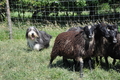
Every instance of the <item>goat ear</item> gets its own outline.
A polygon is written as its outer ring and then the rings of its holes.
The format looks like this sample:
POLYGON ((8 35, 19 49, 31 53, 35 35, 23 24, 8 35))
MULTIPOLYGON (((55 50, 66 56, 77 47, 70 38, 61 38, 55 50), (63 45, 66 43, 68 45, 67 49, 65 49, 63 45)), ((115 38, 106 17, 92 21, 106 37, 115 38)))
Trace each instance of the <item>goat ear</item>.
POLYGON ((78 35, 83 33, 84 31, 85 30, 80 30, 75 36, 75 37, 78 36, 78 35))
POLYGON ((94 25, 92 26, 95 30, 97 26, 94 25))
POLYGON ((83 33, 85 31, 81 29, 79 32, 79 33, 83 33))
POLYGON ((84 26, 83 28, 84 32, 86 30, 86 26, 84 26))

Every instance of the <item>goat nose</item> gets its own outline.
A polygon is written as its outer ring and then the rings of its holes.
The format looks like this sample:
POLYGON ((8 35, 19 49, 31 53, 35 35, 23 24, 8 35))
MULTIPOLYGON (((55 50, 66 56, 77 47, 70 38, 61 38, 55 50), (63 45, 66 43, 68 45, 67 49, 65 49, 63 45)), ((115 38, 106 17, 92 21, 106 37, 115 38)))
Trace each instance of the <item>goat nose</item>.
POLYGON ((92 38, 92 35, 89 35, 89 38, 92 38))

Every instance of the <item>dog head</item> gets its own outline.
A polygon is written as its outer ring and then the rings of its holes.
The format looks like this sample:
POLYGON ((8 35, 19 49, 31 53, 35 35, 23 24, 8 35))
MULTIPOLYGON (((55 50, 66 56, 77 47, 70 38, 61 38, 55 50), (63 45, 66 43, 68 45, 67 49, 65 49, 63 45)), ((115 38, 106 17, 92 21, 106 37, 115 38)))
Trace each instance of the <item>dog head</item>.
POLYGON ((32 40, 37 39, 35 38, 39 37, 39 31, 37 30, 38 29, 33 26, 32 26, 30 27, 26 30, 26 36, 27 40, 28 38, 32 40))

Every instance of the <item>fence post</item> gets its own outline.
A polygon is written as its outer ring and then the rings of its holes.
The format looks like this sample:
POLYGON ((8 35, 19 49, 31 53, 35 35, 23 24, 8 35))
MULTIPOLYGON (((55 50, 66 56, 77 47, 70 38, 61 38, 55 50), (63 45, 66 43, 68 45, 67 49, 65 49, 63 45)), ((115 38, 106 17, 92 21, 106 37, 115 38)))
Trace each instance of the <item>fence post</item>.
POLYGON ((9 30, 9 39, 12 39, 12 26, 10 13, 9 0, 6 0, 6 4, 7 12, 7 18, 9 30))

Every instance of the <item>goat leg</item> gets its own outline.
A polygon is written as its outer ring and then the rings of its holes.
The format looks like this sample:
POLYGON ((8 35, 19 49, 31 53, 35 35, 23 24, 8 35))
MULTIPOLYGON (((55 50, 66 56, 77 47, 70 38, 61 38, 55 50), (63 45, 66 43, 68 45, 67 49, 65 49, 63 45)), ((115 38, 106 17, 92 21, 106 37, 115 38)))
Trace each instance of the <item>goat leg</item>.
POLYGON ((80 76, 82 79, 83 75, 83 62, 80 62, 80 76))
POLYGON ((70 68, 70 64, 67 59, 63 57, 63 65, 67 67, 68 65, 70 68))
POLYGON ((109 58, 105 56, 104 59, 105 57, 106 67, 109 67, 108 59, 109 58))
POLYGON ((52 67, 52 64, 53 60, 58 56, 53 56, 55 57, 51 56, 50 63, 49 62, 49 67, 52 67))
POLYGON ((58 53, 56 52, 52 52, 50 56, 51 57, 49 65, 49 67, 52 67, 52 63, 53 61, 58 55, 54 53, 58 53))
POLYGON ((97 66, 99 63, 98 56, 97 55, 96 60, 97 66))
POLYGON ((91 58, 89 58, 88 62, 90 69, 90 71, 92 71, 91 60, 91 58))
POLYGON ((52 57, 50 60, 49 67, 52 67, 52 63, 54 59, 52 57))
POLYGON ((80 69, 80 76, 82 79, 83 75, 83 59, 81 58, 79 58, 79 61, 76 61, 80 63, 79 65, 80 69))
POLYGON ((73 58, 74 63, 73 64, 73 71, 76 71, 77 69, 77 65, 78 65, 76 60, 74 59, 73 58))
POLYGON ((116 61, 116 59, 113 59, 113 60, 112 64, 115 65, 116 61))

